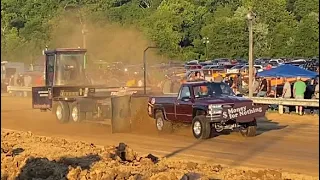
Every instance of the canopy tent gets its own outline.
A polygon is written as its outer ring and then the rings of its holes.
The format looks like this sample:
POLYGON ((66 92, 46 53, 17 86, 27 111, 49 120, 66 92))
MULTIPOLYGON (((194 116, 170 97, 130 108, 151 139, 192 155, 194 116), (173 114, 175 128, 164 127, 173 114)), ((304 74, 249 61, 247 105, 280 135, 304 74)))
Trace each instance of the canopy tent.
POLYGON ((311 71, 295 66, 287 64, 286 64, 270 70, 266 70, 261 72, 258 72, 257 75, 259 77, 288 77, 286 78, 294 77, 298 77, 298 76, 306 78, 313 78, 319 75, 318 73, 311 71))

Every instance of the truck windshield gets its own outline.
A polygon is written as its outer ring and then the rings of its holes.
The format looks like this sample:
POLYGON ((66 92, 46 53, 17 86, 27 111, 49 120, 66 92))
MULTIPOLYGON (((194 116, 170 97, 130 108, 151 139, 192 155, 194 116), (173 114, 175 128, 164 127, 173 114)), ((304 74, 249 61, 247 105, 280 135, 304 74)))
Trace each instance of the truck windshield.
POLYGON ((84 69, 83 65, 84 61, 84 54, 80 54, 74 53, 76 54, 60 54, 57 59, 58 60, 57 65, 57 74, 56 85, 76 85, 84 83, 84 69))
POLYGON ((226 95, 231 96, 235 96, 235 95, 230 87, 225 83, 207 83, 205 84, 200 85, 196 86, 193 86, 193 90, 194 92, 195 98, 199 98, 217 96, 226 95))

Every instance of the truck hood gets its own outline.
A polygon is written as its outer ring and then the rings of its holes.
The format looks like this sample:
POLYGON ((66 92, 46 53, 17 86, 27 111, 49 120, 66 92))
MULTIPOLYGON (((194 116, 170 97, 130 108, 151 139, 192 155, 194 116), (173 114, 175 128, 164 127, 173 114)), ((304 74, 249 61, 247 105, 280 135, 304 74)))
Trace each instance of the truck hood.
POLYGON ((239 104, 246 103, 244 104, 251 103, 252 103, 252 100, 243 97, 231 96, 226 95, 222 95, 220 96, 215 96, 211 97, 199 98, 195 100, 195 105, 201 105, 218 104, 231 104, 229 105, 239 104))

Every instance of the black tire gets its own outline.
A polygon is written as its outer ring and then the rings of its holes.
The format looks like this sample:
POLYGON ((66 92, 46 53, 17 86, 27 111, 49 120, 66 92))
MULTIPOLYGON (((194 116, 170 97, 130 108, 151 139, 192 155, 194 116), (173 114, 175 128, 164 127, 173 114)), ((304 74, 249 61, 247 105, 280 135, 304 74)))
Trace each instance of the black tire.
POLYGON ((256 136, 257 126, 256 121, 252 121, 254 122, 247 123, 242 125, 242 127, 240 127, 239 131, 242 136, 245 137, 252 137, 256 136))
POLYGON ((204 115, 200 115, 195 117, 194 118, 192 122, 192 130, 193 134, 196 139, 207 139, 211 137, 211 126, 210 122, 207 121, 204 115), (196 129, 197 127, 201 129, 197 129, 201 132, 196 132, 196 129))
POLYGON ((57 120, 61 123, 65 123, 69 122, 70 114, 70 109, 68 103, 64 101, 59 101, 54 103, 54 111, 53 111, 55 115, 57 120))
POLYGON ((163 117, 163 112, 161 111, 157 111, 155 115, 155 122, 156 128, 159 133, 172 133, 173 131, 173 124, 169 121, 165 120, 164 115, 163 117))
POLYGON ((85 112, 81 112, 79 106, 77 102, 74 102, 70 103, 70 119, 72 122, 79 123, 85 120, 86 118, 86 114, 85 112))

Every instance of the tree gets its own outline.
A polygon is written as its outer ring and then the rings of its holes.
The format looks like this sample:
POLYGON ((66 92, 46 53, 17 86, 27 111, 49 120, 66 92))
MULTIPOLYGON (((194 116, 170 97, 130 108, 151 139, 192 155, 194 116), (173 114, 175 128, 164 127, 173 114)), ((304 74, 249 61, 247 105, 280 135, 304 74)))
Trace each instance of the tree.
POLYGON ((294 19, 294 16, 291 14, 287 14, 287 16, 284 16, 281 22, 277 23, 270 34, 269 38, 271 43, 270 46, 271 48, 270 53, 271 57, 292 57, 293 53, 292 41, 294 37, 294 32, 297 25, 297 23, 294 19))
POLYGON ((308 14, 312 12, 317 13, 319 13, 319 1, 317 0, 296 0, 296 2, 294 4, 294 9, 293 11, 296 16, 298 20, 300 20, 304 17, 308 15, 308 14))
MULTIPOLYGON (((250 8, 257 16, 253 22, 254 38, 254 53, 256 57, 263 56, 275 57, 286 56, 313 56, 318 54, 318 20, 319 4, 318 0, 196 0, 113 0, 109 1, 95 0, 14 0, 2 0, 1 5, 1 57, 15 60, 23 58, 29 59, 41 55, 41 49, 46 45, 57 45, 56 27, 64 20, 68 20, 82 28, 79 16, 85 21, 101 27, 108 23, 122 24, 123 27, 134 26, 143 31, 146 37, 160 48, 160 52, 174 58, 182 60, 204 58, 205 52, 205 44, 201 41, 204 36, 209 37, 208 54, 212 57, 248 57, 248 30, 246 16, 250 8)), ((73 43, 78 44, 69 39, 64 39, 60 45, 67 46, 73 43)), ((67 29, 60 28, 66 34, 73 34, 67 29)))
POLYGON ((244 18, 234 17, 229 18, 227 17, 219 17, 217 18, 213 17, 215 24, 207 24, 202 30, 202 34, 210 39, 210 44, 208 45, 209 53, 208 53, 210 58, 233 57, 247 57, 248 41, 248 35, 246 22, 244 18))
POLYGON ((207 11, 202 6, 198 7, 191 3, 187 1, 183 0, 173 0, 171 1, 163 1, 156 11, 150 17, 146 19, 146 23, 144 25, 151 40, 155 41, 161 49, 166 49, 170 57, 177 57, 177 55, 181 57, 188 58, 198 56, 196 52, 190 52, 194 46, 193 42, 197 39, 201 39, 197 31, 202 27, 197 23, 201 23, 203 14, 207 11))
POLYGON ((294 36, 294 40, 293 47, 294 49, 293 54, 294 56, 303 57, 310 57, 319 56, 319 37, 318 14, 312 12, 306 16, 304 16, 296 29, 294 36))

